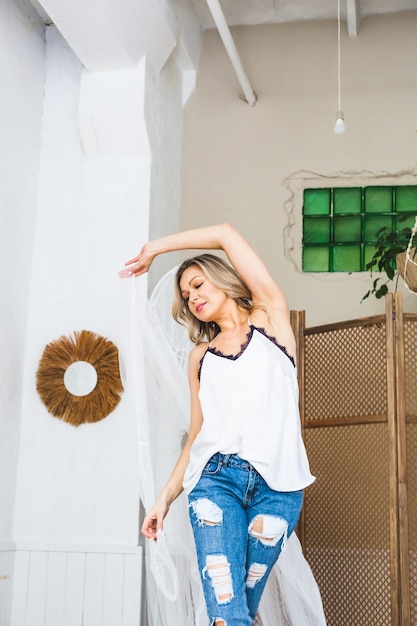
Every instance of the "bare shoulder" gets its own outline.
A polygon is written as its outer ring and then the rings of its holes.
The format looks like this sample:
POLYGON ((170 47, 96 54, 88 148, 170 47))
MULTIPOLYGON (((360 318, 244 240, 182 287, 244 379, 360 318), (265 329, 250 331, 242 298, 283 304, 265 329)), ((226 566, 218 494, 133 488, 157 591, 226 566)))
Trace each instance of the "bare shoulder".
POLYGON ((204 342, 195 346, 191 351, 189 355, 189 373, 197 372, 199 367, 200 362, 208 348, 208 342, 204 342))
POLYGON ((207 350, 209 343, 207 342, 203 342, 193 347, 190 353, 190 361, 200 360, 207 350))

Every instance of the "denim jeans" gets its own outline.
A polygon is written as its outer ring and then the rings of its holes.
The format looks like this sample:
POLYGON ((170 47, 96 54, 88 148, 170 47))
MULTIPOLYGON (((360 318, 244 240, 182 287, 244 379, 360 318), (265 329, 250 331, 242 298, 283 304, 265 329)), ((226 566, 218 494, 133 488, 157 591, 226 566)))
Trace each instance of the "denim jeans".
POLYGON ((194 535, 199 566, 210 624, 218 622, 227 626, 250 626, 255 616, 267 578, 283 547, 287 538, 293 531, 299 518, 303 500, 303 491, 279 492, 272 490, 250 463, 235 455, 216 453, 207 463, 197 484, 188 496, 190 517, 194 535))

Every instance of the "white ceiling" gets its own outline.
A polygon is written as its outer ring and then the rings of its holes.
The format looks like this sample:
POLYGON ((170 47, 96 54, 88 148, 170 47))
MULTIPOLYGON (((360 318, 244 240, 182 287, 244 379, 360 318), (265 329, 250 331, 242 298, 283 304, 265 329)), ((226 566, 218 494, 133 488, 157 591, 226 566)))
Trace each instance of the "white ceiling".
POLYGON ((239 25, 251 25, 290 22, 309 20, 337 19, 339 1, 341 17, 350 36, 360 35, 361 18, 373 15, 417 10, 417 0, 13 0, 19 4, 31 3, 46 24, 54 23, 65 39, 88 71, 104 71, 136 66, 145 53, 158 72, 175 47, 180 35, 186 62, 198 63, 199 50, 202 29, 213 28, 218 29, 237 73, 247 100, 246 91, 253 96, 252 89, 244 84, 247 80, 228 27, 239 25))
MULTIPOLYGON (((308 20, 336 19, 338 10, 338 0, 219 0, 222 11, 229 26, 262 24, 288 22, 308 20)), ((417 0, 340 0, 342 20, 346 20, 349 13, 355 12, 358 25, 361 17, 380 14, 395 13, 405 11, 417 11, 417 0)), ((208 0, 188 0, 194 8, 202 28, 216 28, 207 1, 208 0)), ((45 23, 51 23, 50 19, 38 0, 30 0, 32 4, 45 23)), ((167 4, 175 4, 177 0, 167 0, 167 4)))
MULTIPOLYGON (((240 25, 248 25, 287 22, 317 19, 336 19, 338 10, 337 0, 219 0, 222 10, 229 26, 240 25)), ((340 0, 342 19, 345 19, 348 13, 354 11, 358 14, 358 20, 369 15, 392 13, 406 11, 417 11, 417 0, 340 0)), ((211 16, 206 0, 191 0, 198 15, 203 28, 214 28, 215 24, 211 16)))

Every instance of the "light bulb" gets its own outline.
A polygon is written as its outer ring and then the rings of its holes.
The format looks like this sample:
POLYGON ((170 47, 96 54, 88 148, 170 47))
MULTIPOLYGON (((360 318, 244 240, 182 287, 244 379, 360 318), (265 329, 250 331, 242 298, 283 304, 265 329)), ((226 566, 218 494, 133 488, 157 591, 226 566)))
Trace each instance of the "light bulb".
POLYGON ((346 128, 345 126, 343 112, 339 110, 337 113, 337 117, 336 122, 334 126, 334 132, 337 134, 342 134, 345 132, 346 128))

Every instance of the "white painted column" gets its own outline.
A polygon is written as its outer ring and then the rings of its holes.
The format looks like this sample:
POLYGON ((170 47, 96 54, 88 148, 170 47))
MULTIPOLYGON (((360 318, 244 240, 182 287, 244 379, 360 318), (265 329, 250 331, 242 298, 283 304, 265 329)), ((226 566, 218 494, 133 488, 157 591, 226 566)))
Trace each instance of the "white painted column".
POLYGON ((55 28, 49 27, 47 37, 48 46, 37 228, 31 276, 32 285, 27 348, 14 536, 16 542, 100 545, 133 545, 137 543, 138 497, 136 426, 123 399, 111 415, 99 422, 74 428, 49 414, 37 394, 34 382, 39 360, 46 343, 77 330, 91 330, 117 343, 119 325, 122 314, 122 285, 117 273, 125 260, 147 236, 149 215, 150 158, 143 118, 145 75, 144 62, 136 71, 85 76, 81 65, 55 28))

